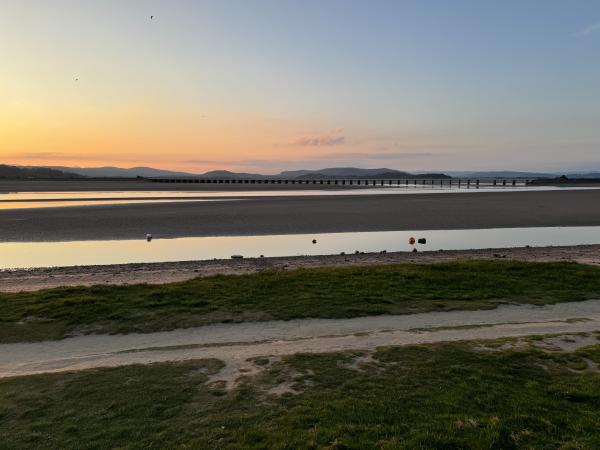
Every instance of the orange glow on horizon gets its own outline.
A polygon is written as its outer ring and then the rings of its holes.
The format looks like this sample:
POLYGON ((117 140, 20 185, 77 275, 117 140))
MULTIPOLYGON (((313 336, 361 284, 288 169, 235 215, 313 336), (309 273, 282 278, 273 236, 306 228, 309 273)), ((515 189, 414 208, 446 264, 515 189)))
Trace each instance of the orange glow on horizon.
POLYGON ((242 160, 285 159, 283 152, 288 151, 293 158, 310 154, 310 150, 302 152, 297 149, 282 148, 297 135, 287 123, 253 117, 211 116, 183 111, 173 113, 142 105, 117 108, 109 111, 95 110, 82 111, 75 108, 58 109, 13 107, 0 113, 0 161, 4 163, 26 165, 67 165, 86 166, 109 165, 123 166, 154 165, 176 170, 209 170, 230 165, 235 166, 242 160))

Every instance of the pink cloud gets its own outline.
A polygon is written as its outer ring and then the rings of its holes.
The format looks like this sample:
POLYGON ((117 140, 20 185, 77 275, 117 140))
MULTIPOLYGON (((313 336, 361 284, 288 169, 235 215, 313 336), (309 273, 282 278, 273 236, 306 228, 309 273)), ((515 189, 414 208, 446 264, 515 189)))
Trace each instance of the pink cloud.
POLYGON ((341 135, 341 130, 337 130, 331 133, 321 134, 302 136, 292 141, 291 145, 305 147, 329 147, 333 146, 342 145, 345 143, 345 136, 341 135))

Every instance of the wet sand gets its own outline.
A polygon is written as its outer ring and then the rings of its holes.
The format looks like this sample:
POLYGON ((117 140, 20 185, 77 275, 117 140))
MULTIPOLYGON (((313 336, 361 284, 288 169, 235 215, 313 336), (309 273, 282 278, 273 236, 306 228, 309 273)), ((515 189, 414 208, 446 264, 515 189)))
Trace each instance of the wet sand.
POLYGON ((153 263, 55 268, 24 269, 0 271, 0 292, 32 291, 63 286, 87 286, 101 284, 136 284, 140 283, 155 284, 183 281, 194 278, 224 274, 237 275, 255 273, 266 270, 290 270, 303 268, 369 265, 401 263, 430 263, 460 260, 513 260, 537 262, 560 262, 569 261, 587 264, 600 265, 600 245, 582 245, 577 246, 469 250, 443 251, 372 253, 364 254, 262 258, 235 260, 219 260, 153 263))
MULTIPOLYGON (((113 367, 138 363, 145 364, 162 361, 178 361, 207 358, 217 358, 227 363, 222 375, 230 387, 240 375, 248 375, 253 365, 251 359, 261 357, 278 357, 299 353, 318 353, 354 350, 372 351, 379 347, 468 340, 491 339, 562 333, 593 333, 600 329, 600 299, 543 306, 517 305, 503 305, 494 310, 472 311, 436 312, 398 316, 377 316, 347 319, 308 319, 254 323, 222 324, 157 333, 117 335, 94 335, 78 336, 62 340, 31 343, 0 344, 0 377, 4 377, 87 369, 99 367, 113 367)), ((588 336, 581 345, 589 345, 599 342, 595 336, 588 336)), ((548 342, 554 346, 558 342, 548 342)))
POLYGON ((533 227, 600 225, 600 190, 543 191, 513 192, 507 190, 497 192, 396 195, 378 195, 250 198, 235 202, 221 201, 201 203, 191 202, 90 206, 12 210, 0 210, 0 242, 130 239, 143 238, 148 232, 157 238, 232 235, 327 233, 336 232, 533 227))

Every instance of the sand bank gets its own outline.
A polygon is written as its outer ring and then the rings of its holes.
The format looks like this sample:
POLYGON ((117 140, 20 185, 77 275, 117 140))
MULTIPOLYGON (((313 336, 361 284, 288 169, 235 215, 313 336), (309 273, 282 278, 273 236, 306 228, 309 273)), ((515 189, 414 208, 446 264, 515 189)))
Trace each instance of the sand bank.
POLYGON ((114 205, 13 210, 0 210, 0 242, 138 239, 151 232, 155 238, 169 238, 203 236, 291 234, 375 231, 461 229, 600 225, 600 190, 575 190, 571 191, 510 192, 506 191, 467 194, 459 193, 404 195, 378 195, 295 197, 268 197, 248 199, 241 201, 220 201, 201 203, 171 203, 114 205))

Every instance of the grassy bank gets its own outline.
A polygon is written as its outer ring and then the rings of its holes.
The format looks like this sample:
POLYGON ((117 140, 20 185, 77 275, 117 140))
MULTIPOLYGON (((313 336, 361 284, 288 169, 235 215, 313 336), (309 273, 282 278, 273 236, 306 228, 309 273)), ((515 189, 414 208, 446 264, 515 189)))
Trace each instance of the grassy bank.
POLYGON ((0 294, 0 342, 12 342, 25 340, 58 339, 74 333, 90 333, 145 332, 195 326, 218 322, 304 318, 308 317, 341 318, 382 314, 400 314, 421 312, 493 308, 507 302, 537 304, 600 298, 600 268, 572 263, 530 263, 499 261, 470 261, 423 265, 399 265, 341 268, 326 268, 271 272, 240 276, 218 276, 162 285, 101 286, 75 288, 60 288, 30 293, 0 294))
POLYGON ((221 362, 213 360, 104 369, 62 374, 42 375, 0 380, 0 431, 2 448, 125 448, 159 448, 308 449, 487 448, 494 449, 533 448, 594 449, 600 447, 600 376, 597 370, 586 369, 591 361, 600 364, 600 346, 588 347, 571 354, 544 351, 531 347, 520 350, 488 351, 475 350, 471 343, 382 349, 361 364, 356 364, 357 354, 296 355, 280 361, 255 361, 265 367, 264 371, 231 391, 225 391, 219 383, 207 383, 208 377, 220 370, 221 362), (275 395, 278 386, 286 386, 294 392, 275 395))
POLYGON ((6 342, 22 340, 56 339, 78 332, 144 332, 194 326, 218 322, 300 318, 311 317, 338 318, 380 314, 398 314, 433 311, 493 308, 505 302, 541 304, 595 298, 600 298, 600 268, 568 263, 479 262, 475 261, 424 265, 399 265, 269 272, 240 276, 220 276, 164 285, 101 286, 75 288, 61 288, 31 293, 0 294, 0 341, 6 342))

